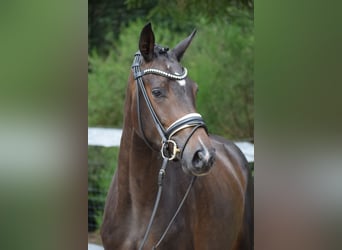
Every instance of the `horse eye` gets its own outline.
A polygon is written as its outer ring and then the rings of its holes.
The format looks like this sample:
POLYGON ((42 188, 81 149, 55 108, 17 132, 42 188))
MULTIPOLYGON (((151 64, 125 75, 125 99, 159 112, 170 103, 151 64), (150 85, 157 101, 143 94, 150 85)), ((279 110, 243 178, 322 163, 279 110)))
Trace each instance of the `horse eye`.
POLYGON ((152 95, 155 97, 159 97, 163 94, 162 93, 160 89, 153 89, 152 91, 152 95))

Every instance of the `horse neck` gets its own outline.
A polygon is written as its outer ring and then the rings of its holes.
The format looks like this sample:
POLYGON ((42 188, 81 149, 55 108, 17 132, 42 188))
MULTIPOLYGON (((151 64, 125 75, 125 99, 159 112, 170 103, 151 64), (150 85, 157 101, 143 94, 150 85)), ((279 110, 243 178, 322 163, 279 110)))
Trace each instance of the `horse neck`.
POLYGON ((133 119, 137 119, 131 115, 135 113, 132 106, 133 99, 129 88, 128 86, 126 97, 124 126, 121 141, 119 157, 118 173, 119 179, 119 194, 127 193, 126 194, 132 202, 144 203, 149 202, 154 202, 155 197, 157 190, 157 182, 158 172, 162 162, 161 158, 159 155, 160 153, 152 150, 146 145, 144 141, 137 133, 133 127, 133 119))
POLYGON ((157 180, 159 168, 161 167, 161 161, 158 156, 159 153, 151 150, 139 136, 132 130, 131 134, 123 132, 123 138, 120 150, 118 171, 121 178, 119 180, 119 186, 124 187, 121 191, 129 195, 132 202, 138 202, 138 204, 146 205, 145 202, 154 202, 155 197, 157 190, 157 180))

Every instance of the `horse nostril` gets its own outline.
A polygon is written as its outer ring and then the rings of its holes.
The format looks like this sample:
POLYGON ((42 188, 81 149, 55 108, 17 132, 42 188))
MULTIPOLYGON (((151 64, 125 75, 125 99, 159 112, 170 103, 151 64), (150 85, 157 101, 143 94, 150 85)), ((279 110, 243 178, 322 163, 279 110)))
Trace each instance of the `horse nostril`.
POLYGON ((210 168, 213 164, 215 159, 214 153, 209 152, 204 150, 198 150, 194 155, 192 162, 194 167, 198 169, 206 168, 210 168))
POLYGON ((215 160, 215 153, 210 153, 210 156, 208 162, 208 167, 210 167, 214 164, 215 160))
POLYGON ((203 152, 200 150, 198 151, 194 154, 194 156, 192 162, 194 167, 197 168, 202 168, 203 165, 202 160, 204 156, 203 152))

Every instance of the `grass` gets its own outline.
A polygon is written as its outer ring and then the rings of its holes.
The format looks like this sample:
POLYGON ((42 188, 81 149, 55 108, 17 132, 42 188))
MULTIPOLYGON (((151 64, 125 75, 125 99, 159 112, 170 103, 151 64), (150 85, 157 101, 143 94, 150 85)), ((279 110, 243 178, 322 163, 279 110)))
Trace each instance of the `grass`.
POLYGON ((88 146, 88 231, 95 231, 102 223, 102 216, 105 202, 107 194, 112 178, 117 166, 119 149, 118 147, 109 147, 111 148, 100 147, 88 146))

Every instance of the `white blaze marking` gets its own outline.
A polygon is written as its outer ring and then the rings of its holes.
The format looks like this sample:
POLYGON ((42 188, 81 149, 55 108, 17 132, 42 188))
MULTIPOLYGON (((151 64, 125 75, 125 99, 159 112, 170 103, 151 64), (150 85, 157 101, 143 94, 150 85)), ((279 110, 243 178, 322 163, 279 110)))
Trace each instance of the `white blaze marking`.
POLYGON ((198 137, 200 143, 202 147, 205 154, 205 158, 209 158, 210 157, 208 148, 206 147, 201 138, 202 137, 198 137))
MULTIPOLYGON (((183 78, 182 80, 177 80, 178 84, 181 86, 185 86, 186 82, 183 78)), ((176 75, 182 75, 177 72, 173 73, 176 75)))
POLYGON ((176 81, 180 84, 178 85, 185 86, 186 82, 184 79, 182 80, 180 80, 176 81))

